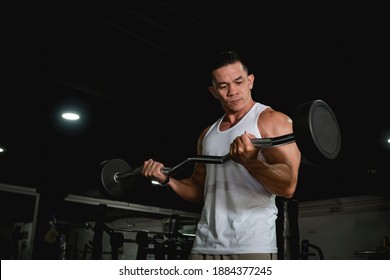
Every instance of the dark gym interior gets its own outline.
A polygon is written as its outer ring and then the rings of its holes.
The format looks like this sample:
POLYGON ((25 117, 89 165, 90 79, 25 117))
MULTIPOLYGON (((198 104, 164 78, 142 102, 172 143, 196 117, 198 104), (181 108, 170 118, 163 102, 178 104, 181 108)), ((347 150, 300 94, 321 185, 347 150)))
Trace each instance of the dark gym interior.
MULTIPOLYGON (((290 201, 280 201, 281 220, 289 210, 290 225, 289 249, 281 239, 281 258, 310 258, 309 250, 319 258, 331 258, 325 247, 307 240, 298 227, 299 205, 321 206, 321 200, 356 205, 347 199, 359 198, 359 205, 367 205, 374 217, 380 217, 378 231, 369 234, 375 236, 372 244, 351 245, 350 253, 357 258, 388 258, 389 220, 383 221, 383 214, 390 211, 389 193, 390 177, 390 127, 387 68, 389 64, 387 16, 383 7, 371 5, 304 6, 300 4, 273 5, 244 0, 231 6, 220 0, 198 1, 56 1, 48 5, 44 12, 10 7, 9 22, 14 26, 6 32, 3 79, 4 83, 0 113, 0 147, 4 149, 0 156, 1 216, 1 239, 3 248, 9 248, 33 233, 23 230, 23 224, 34 221, 34 250, 26 257, 31 259, 68 258, 118 258, 118 250, 127 242, 139 245, 135 258, 185 258, 190 247, 192 237, 178 232, 178 228, 193 223, 200 208, 183 200, 168 189, 154 186, 140 176, 134 176, 131 189, 118 198, 106 193, 101 181, 102 162, 112 159, 121 159, 134 169, 142 165, 144 160, 152 158, 173 166, 196 154, 196 142, 200 132, 223 113, 208 91, 209 77, 206 65, 211 54, 218 49, 234 49, 243 54, 249 62, 249 69, 256 77, 253 92, 253 98, 291 116, 300 104, 313 100, 323 100, 331 107, 337 119, 341 137, 341 148, 337 158, 320 164, 303 163, 296 193, 290 201), (55 225, 58 239, 71 228, 93 229, 94 233, 86 243, 93 247, 76 256, 49 251, 47 234, 55 225), (158 229, 149 241, 142 228, 132 229, 132 241, 110 228, 117 219, 136 219, 138 214, 149 221, 164 220, 165 230, 163 235, 158 229), (65 123, 59 116, 64 109, 76 110, 82 115, 78 123, 65 123), (108 253, 102 248, 103 236, 109 235, 108 253), (153 242, 155 250, 151 253, 147 247, 153 242), (146 206, 138 212, 134 205, 146 206), (370 202, 361 202, 361 197, 368 198, 370 202), (162 209, 173 209, 173 215, 162 209)), ((2 259, 23 258, 18 254, 3 250, 2 259)), ((328 214, 337 214, 343 207, 324 205, 328 214)), ((191 165, 176 176, 188 176, 192 170, 191 165)))

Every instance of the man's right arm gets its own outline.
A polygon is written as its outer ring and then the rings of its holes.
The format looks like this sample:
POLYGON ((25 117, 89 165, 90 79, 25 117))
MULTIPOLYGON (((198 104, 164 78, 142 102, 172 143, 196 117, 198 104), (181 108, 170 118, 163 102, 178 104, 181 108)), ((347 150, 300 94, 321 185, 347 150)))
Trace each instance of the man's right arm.
MULTIPOLYGON (((176 179, 172 178, 168 184, 169 187, 178 195, 185 200, 195 203, 203 203, 204 188, 206 173, 206 168, 204 163, 196 163, 194 170, 191 177, 182 179, 176 179)), ((202 155, 202 143, 205 136, 210 127, 208 127, 203 130, 198 139, 197 144, 197 151, 198 155, 202 155)))

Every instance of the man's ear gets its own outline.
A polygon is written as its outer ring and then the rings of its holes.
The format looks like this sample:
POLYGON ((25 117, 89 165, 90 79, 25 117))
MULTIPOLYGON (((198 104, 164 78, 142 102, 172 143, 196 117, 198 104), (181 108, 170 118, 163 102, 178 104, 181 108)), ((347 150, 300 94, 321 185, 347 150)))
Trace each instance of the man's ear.
POLYGON ((213 86, 209 86, 208 88, 210 93, 214 96, 214 98, 218 99, 217 94, 214 87, 213 86))
POLYGON ((250 85, 250 89, 254 88, 253 87, 254 82, 255 78, 254 74, 250 74, 249 76, 248 74, 248 78, 250 85))

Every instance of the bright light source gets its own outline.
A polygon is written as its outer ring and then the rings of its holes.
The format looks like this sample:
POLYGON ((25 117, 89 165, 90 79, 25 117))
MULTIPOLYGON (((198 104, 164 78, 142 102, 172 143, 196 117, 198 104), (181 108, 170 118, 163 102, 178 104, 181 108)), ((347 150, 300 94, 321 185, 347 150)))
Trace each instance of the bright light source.
POLYGON ((80 118, 78 114, 72 113, 64 113, 62 114, 62 118, 63 118, 67 120, 73 120, 71 121, 78 120, 80 118))
POLYGON ((160 183, 159 182, 155 180, 151 180, 151 184, 155 185, 159 185, 160 183))
POLYGON ((4 150, 4 149, 0 147, 0 153, 5 151, 4 150))

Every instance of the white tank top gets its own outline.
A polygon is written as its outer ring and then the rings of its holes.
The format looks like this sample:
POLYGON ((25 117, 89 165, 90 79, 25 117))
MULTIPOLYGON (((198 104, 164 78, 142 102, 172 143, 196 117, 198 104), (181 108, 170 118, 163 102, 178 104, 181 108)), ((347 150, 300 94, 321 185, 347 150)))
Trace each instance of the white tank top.
MULTIPOLYGON (((206 164, 206 174, 204 194, 204 205, 199 222, 197 226, 196 234, 191 253, 206 254, 233 254, 256 253, 277 253, 275 221, 277 217, 277 208, 275 204, 275 196, 264 189, 262 185, 253 178, 243 166, 230 159, 222 164, 206 164)), ((235 138, 247 131, 257 138, 261 138, 257 123, 259 114, 265 109, 269 107, 257 102, 250 110, 237 124, 225 131, 220 131, 219 126, 223 119, 223 116, 213 124, 203 139, 203 155, 224 156, 229 153, 230 145, 235 138)), ((258 157, 263 158, 263 154, 259 153, 258 157)))

